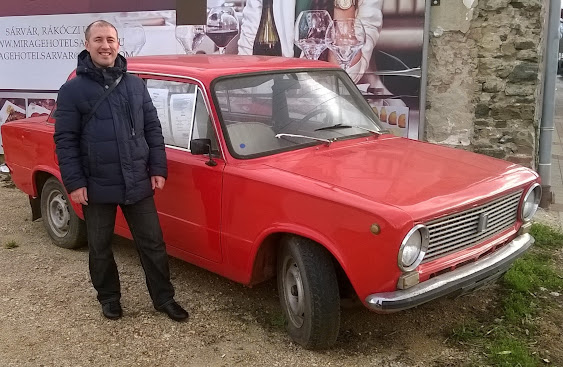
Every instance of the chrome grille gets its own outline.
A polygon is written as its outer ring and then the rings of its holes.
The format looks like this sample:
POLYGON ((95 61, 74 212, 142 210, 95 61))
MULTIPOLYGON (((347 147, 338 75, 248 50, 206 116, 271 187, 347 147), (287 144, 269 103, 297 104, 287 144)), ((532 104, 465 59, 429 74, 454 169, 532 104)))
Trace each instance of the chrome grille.
POLYGON ((491 202, 460 213, 458 213, 426 223, 429 231, 429 248, 422 263, 427 262, 465 248, 472 246, 489 237, 513 225, 517 218, 518 205, 523 191, 519 191, 508 195, 491 202))

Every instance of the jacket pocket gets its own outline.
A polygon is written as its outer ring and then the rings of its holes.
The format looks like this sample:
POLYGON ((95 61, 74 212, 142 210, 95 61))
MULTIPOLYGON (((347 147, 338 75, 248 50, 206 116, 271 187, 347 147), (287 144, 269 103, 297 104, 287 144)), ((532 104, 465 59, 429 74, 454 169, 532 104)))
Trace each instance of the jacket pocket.
POLYGON ((129 146, 131 153, 132 158, 135 160, 142 160, 148 163, 149 155, 149 147, 147 142, 142 134, 137 134, 136 136, 129 140, 129 146))
POLYGON ((143 135, 143 137, 141 139, 143 148, 144 148, 146 154, 148 155, 150 150, 150 149, 146 140, 143 135))
POLYGON ((135 122, 131 107, 128 101, 126 99, 124 105, 125 103, 126 114, 125 119, 129 121, 130 132, 131 136, 135 136, 136 135, 135 128, 135 122))
POLYGON ((88 151, 86 159, 83 160, 83 165, 85 165, 85 173, 88 177, 91 176, 96 176, 97 155, 96 151, 93 146, 94 145, 90 143, 89 142, 87 151, 88 151))

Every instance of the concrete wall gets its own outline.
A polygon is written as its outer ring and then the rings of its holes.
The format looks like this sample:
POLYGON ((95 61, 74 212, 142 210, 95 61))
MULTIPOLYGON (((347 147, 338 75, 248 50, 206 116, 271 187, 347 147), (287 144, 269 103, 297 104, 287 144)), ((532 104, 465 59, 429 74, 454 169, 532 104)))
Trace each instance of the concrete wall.
POLYGON ((431 6, 431 15, 427 103, 424 140, 466 149, 511 161, 531 167, 535 166, 541 103, 541 82, 543 35, 546 6, 542 0, 442 0, 440 6, 431 6))

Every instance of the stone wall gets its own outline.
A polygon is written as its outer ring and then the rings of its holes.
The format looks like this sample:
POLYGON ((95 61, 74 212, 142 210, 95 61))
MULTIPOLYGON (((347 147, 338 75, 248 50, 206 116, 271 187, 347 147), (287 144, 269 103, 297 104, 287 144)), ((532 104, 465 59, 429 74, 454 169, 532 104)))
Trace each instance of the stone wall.
POLYGON ((424 140, 465 149, 511 161, 535 168, 541 102, 541 82, 540 77, 545 7, 541 0, 446 0, 431 9, 431 33, 429 55, 427 104, 424 140))

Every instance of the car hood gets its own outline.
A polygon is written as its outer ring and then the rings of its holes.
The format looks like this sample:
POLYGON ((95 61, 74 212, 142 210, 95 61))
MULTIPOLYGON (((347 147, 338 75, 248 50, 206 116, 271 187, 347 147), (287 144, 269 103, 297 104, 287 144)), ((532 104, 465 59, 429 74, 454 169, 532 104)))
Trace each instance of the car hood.
POLYGON ((486 156, 465 151, 402 138, 379 137, 351 143, 343 142, 300 151, 301 154, 278 155, 276 161, 268 161, 267 166, 319 181, 377 202, 397 207, 408 213, 414 220, 421 219, 426 220, 455 211, 460 206, 478 204, 487 199, 522 186, 537 178, 537 174, 531 170, 516 164, 486 156))

